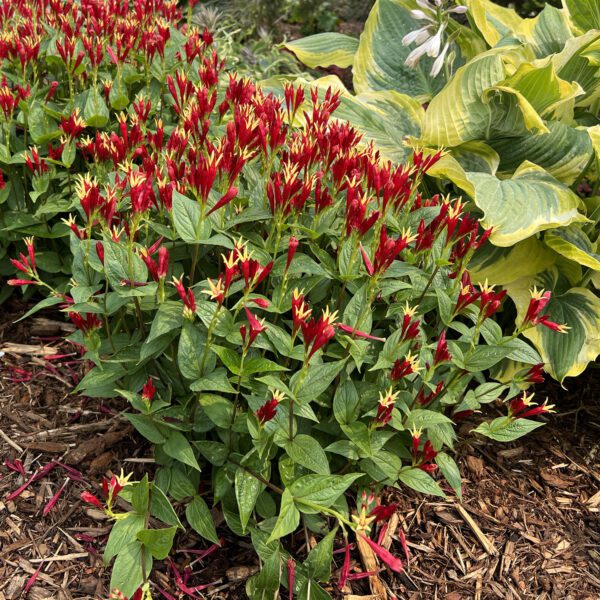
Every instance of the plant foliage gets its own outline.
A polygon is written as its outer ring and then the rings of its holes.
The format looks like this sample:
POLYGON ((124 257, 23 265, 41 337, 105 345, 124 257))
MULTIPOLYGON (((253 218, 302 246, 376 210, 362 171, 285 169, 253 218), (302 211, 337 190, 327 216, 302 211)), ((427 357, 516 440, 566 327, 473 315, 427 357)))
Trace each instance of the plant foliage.
MULTIPOLYGON (((76 390, 90 397, 122 397, 124 418, 152 445, 157 468, 153 481, 115 477, 104 483, 101 500, 89 491, 81 496, 115 520, 103 559, 113 563, 111 584, 129 598, 140 589, 147 595, 153 561, 167 558, 178 531, 189 527, 210 544, 207 553, 222 543, 213 515, 239 536, 249 535, 264 567, 246 586, 250 598, 273 596, 283 584, 303 598, 327 597, 319 583, 329 580, 335 535, 346 538, 340 588, 347 582, 352 538, 367 546, 393 571, 401 570, 401 560, 374 541, 395 507, 382 505, 376 500, 382 485, 407 486, 425 494, 461 493, 460 473, 450 454, 456 439, 455 423, 495 402, 497 419, 476 417, 478 433, 497 440, 513 440, 541 424, 531 418, 551 410, 519 389, 540 379, 540 356, 521 336, 538 328, 563 331, 547 314, 551 293, 528 289, 517 327, 506 336, 492 318, 500 308, 506 292, 472 285, 467 265, 489 236, 458 199, 418 193, 425 174, 438 164, 441 154, 412 153, 404 166, 388 161, 350 125, 332 117, 345 103, 339 91, 287 86, 282 100, 226 70, 209 33, 183 24, 175 3, 138 0, 130 6, 109 1, 77 4, 25 2, 8 5, 3 26, 13 32, 6 54, 4 145, 0 147, 11 219, 72 212, 64 224, 32 225, 17 257, 10 261, 20 275, 8 283, 48 294, 32 311, 55 304, 78 328, 70 339, 84 349, 89 368, 76 390), (57 281, 44 273, 38 237, 66 235, 71 278, 57 281), (295 551, 285 538, 302 526, 323 538, 307 556, 295 551), (507 357, 526 365, 507 383, 488 382, 487 373, 507 357), (132 506, 128 512, 118 512, 118 495, 132 506)), ((172 564, 174 583, 183 594, 202 591, 172 564)))

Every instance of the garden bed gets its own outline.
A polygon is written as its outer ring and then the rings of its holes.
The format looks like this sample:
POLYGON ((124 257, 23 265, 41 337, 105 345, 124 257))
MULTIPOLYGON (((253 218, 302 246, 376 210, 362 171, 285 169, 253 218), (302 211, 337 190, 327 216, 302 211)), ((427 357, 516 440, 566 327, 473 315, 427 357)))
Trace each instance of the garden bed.
MULTIPOLYGON (((491 442, 464 443, 457 448, 465 498, 462 506, 453 500, 433 502, 407 489, 392 499, 400 504, 395 525, 404 529, 412 558, 401 576, 381 572, 376 581, 352 581, 344 593, 368 597, 370 582, 402 598, 533 598, 590 599, 600 596, 600 436, 600 380, 594 369, 566 392, 555 384, 544 390, 559 409, 546 426, 517 442, 502 446, 491 442)), ((17 302, 6 308, 0 324, 0 350, 4 350, 0 383, 0 456, 3 462, 20 458, 28 475, 56 460, 82 472, 84 483, 70 480, 53 508, 43 517, 44 506, 65 482, 69 472, 58 465, 12 500, 5 499, 24 482, 22 476, 2 466, 0 482, 0 600, 16 600, 37 571, 28 593, 29 598, 87 598, 108 596, 108 572, 102 564, 101 552, 110 528, 104 514, 84 504, 79 497, 83 489, 95 492, 104 474, 148 470, 151 450, 118 415, 120 401, 103 402, 69 395, 69 388, 80 374, 81 366, 63 364, 77 358, 75 349, 57 341, 61 326, 50 313, 32 324, 11 324, 24 310, 17 302), (47 361, 48 356, 72 353, 76 356, 47 361)), ((245 579, 258 570, 251 544, 226 538, 224 547, 199 560, 199 555, 177 551, 172 557, 180 569, 193 561, 193 586, 215 582, 204 593, 215 598, 242 598, 245 579)), ((161 597, 158 587, 172 595, 178 595, 165 563, 153 571, 154 597, 161 597)), ((176 541, 175 549, 205 549, 207 544, 190 534, 176 541)), ((293 546, 302 554, 300 539, 293 546)), ((391 541, 401 553, 395 534, 391 541)), ((328 592, 335 591, 336 574, 328 592)))

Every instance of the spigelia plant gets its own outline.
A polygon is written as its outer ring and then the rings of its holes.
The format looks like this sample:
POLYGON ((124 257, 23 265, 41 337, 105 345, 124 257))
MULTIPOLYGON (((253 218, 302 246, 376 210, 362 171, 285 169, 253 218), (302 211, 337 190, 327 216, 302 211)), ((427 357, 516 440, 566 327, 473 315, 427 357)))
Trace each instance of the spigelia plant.
POLYGON ((359 39, 333 33, 291 41, 285 46, 307 65, 352 67, 354 95, 330 76, 319 82, 324 87, 334 86, 343 93, 340 117, 347 118, 390 159, 402 162, 414 146, 433 152, 445 147, 446 154, 429 172, 431 189, 462 194, 486 227, 492 227, 491 243, 472 266, 473 280, 505 286, 517 309, 517 321, 523 318, 532 285, 554 290, 551 306, 573 329, 568 344, 554 332, 531 331, 526 334, 541 353, 549 373, 560 381, 580 374, 600 352, 600 342, 595 332, 600 322, 598 197, 600 157, 599 82, 600 14, 596 0, 563 0, 561 9, 548 4, 534 18, 522 19, 515 11, 488 0, 377 0, 359 39))
MULTIPOLYGON (((76 113, 67 128, 87 172, 72 178, 73 210, 69 220, 72 279, 58 288, 39 273, 35 239, 25 239, 25 250, 13 263, 20 274, 13 286, 35 286, 49 294, 38 306, 58 305, 78 328, 71 340, 85 348, 90 368, 76 390, 92 397, 123 397, 123 415, 152 446, 156 467, 152 481, 115 478, 103 485, 102 497, 87 491, 82 498, 105 511, 115 523, 103 558, 114 560, 111 585, 129 598, 139 589, 150 594, 152 561, 167 559, 177 532, 189 526, 215 548, 221 543, 214 516, 238 536, 249 535, 264 568, 246 584, 249 597, 275 596, 282 585, 302 598, 327 597, 319 583, 329 581, 335 539, 343 539, 344 559, 339 584, 342 588, 357 574, 349 574, 352 539, 368 548, 393 571, 401 570, 402 560, 381 545, 379 536, 394 508, 377 502, 382 486, 406 486, 427 494, 461 493, 460 472, 450 453, 457 438, 455 424, 469 415, 479 421, 474 431, 496 440, 513 440, 542 424, 531 418, 552 408, 535 402, 520 389, 540 379, 540 357, 521 336, 535 327, 563 330, 545 311, 551 293, 533 289, 527 312, 509 336, 491 319, 501 306, 506 292, 472 284, 467 265, 490 235, 457 199, 418 193, 425 175, 441 157, 415 152, 405 166, 387 161, 349 125, 333 117, 340 104, 340 93, 287 85, 281 100, 225 69, 208 36, 189 29, 164 87, 150 83, 105 130, 87 134, 76 113), (507 357, 526 364, 508 384, 487 381, 486 372, 507 357), (287 537, 298 529, 324 536, 308 555, 287 537), (483 405, 494 403, 493 415, 478 418, 483 405), (118 497, 132 507, 123 513, 118 497)), ((37 176, 69 184, 69 169, 45 157, 30 155, 37 176)), ((197 593, 203 584, 171 563, 173 582, 184 593, 197 593)), ((127 53, 123 44, 114 52, 119 65, 127 53)))

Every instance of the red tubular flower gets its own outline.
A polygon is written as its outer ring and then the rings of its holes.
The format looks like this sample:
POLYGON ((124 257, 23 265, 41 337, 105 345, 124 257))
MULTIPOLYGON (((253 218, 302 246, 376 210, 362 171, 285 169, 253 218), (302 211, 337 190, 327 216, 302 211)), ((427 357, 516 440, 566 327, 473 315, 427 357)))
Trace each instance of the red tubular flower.
POLYGON ((535 394, 528 394, 524 391, 523 394, 516 398, 512 399, 509 405, 509 415, 515 419, 531 417, 541 414, 553 412, 554 405, 548 405, 547 401, 540 405, 534 405, 532 401, 535 394))
POLYGON ((96 496, 91 493, 87 491, 85 491, 81 493, 80 498, 85 502, 94 506, 98 508, 103 509, 103 506, 101 502, 96 496))
POLYGON ((48 165, 44 159, 40 158, 37 148, 33 147, 34 148, 30 148, 28 152, 25 152, 25 159, 26 165, 30 172, 35 175, 42 175, 48 171, 48 165))
POLYGON ((158 257, 157 272, 159 279, 163 279, 167 277, 169 266, 169 252, 166 246, 161 246, 158 251, 158 257))
POLYGON ((375 518, 375 522, 380 523, 378 522, 388 521, 390 518, 396 511, 398 507, 398 503, 391 503, 387 505, 378 505, 372 509, 369 515, 375 518))
POLYGON ((446 330, 444 329, 440 335, 435 351, 433 362, 434 366, 444 362, 448 362, 452 360, 452 356, 448 350, 448 344, 446 341, 446 330))
POLYGON ((46 516, 52 510, 58 501, 65 488, 69 481, 68 477, 63 484, 59 489, 48 502, 45 506, 41 515, 46 516))
POLYGON ((549 320, 549 316, 540 314, 551 300, 551 291, 539 290, 535 287, 531 292, 531 299, 521 328, 526 328, 532 326, 542 325, 550 329, 564 334, 569 328, 565 325, 560 325, 549 320))
POLYGON ((502 301, 508 292, 504 289, 497 293, 493 291, 493 286, 488 286, 487 282, 482 286, 480 295, 481 303, 480 313, 485 320, 496 312, 500 308, 502 301))
POLYGON ((36 285, 39 283, 38 282, 34 280, 18 279, 9 279, 7 282, 8 285, 13 287, 29 285, 36 285))
POLYGON ((339 579, 338 584, 338 589, 343 589, 347 582, 350 570, 350 552, 353 545, 346 543, 344 549, 344 559, 342 567, 340 571, 339 579))
POLYGON ((401 337, 402 341, 411 340, 416 338, 419 333, 420 321, 416 320, 412 320, 416 312, 416 308, 410 308, 407 303, 403 311, 403 319, 401 329, 401 337))
POLYGON ((384 393, 380 392, 377 410, 377 414, 375 418, 375 426, 384 426, 391 420, 394 406, 399 393, 399 392, 393 393, 393 388, 391 387, 384 393))
POLYGON ((339 323, 335 325, 339 329, 353 337, 359 337, 364 339, 368 339, 376 341, 385 342, 385 338, 378 337, 356 329, 344 324, 339 323))
POLYGON ((245 290, 255 289, 271 272, 273 265, 273 261, 270 261, 266 266, 262 267, 258 261, 251 258, 251 253, 248 252, 246 244, 240 246, 236 246, 238 268, 244 279, 245 285, 245 290))
POLYGON ((372 276, 375 272, 375 270, 367 253, 362 244, 361 242, 360 245, 360 249, 365 267, 366 270, 369 276, 372 276))
POLYGON ((357 534, 368 544, 379 559, 394 572, 401 573, 403 569, 402 562, 401 560, 393 556, 389 551, 366 536, 360 533, 357 534))
POLYGON ((413 456, 416 457, 418 453, 420 445, 421 439, 422 430, 415 427, 411 432, 412 439, 412 443, 411 447, 413 456))
POLYGON ((303 334, 306 349, 310 349, 308 355, 308 360, 321 348, 327 344, 329 340, 335 336, 335 322, 337 318, 337 311, 331 313, 328 306, 317 321, 314 318, 307 322, 306 320, 300 323, 303 334))
POLYGON ((81 116, 78 108, 74 108, 76 109, 70 114, 68 118, 62 117, 59 127, 70 140, 77 138, 82 131, 86 128, 86 122, 81 116))
POLYGON ((287 272, 290 266, 299 244, 299 242, 297 238, 293 236, 290 236, 288 244, 287 258, 286 263, 285 271, 287 272))
POLYGON ((292 299, 292 308, 293 334, 295 335, 302 325, 307 324, 312 312, 305 299, 301 290, 300 292, 297 288, 293 290, 292 299))
POLYGON ((156 393, 156 389, 153 383, 152 378, 148 378, 147 382, 143 385, 141 396, 143 400, 149 403, 152 401, 156 393))
POLYGON ((397 381, 414 373, 419 370, 418 363, 418 356, 413 355, 409 352, 403 360, 397 359, 394 363, 390 375, 391 381, 397 381))
POLYGON ((289 594, 288 596, 289 600, 292 600, 293 598, 295 579, 296 567, 295 563, 291 557, 287 561, 288 586, 289 594))
POLYGON ((248 332, 245 325, 240 326, 240 332, 244 341, 246 350, 248 350, 251 346, 259 334, 266 330, 267 328, 264 324, 264 319, 260 321, 249 311, 247 307, 244 307, 248 322, 249 328, 248 332), (246 340, 246 335, 248 336, 246 340))
POLYGON ((256 416, 260 424, 263 424, 271 420, 275 417, 278 404, 282 402, 285 397, 285 395, 277 390, 275 390, 272 395, 271 399, 267 400, 256 412, 256 416))
POLYGON ((447 362, 451 361, 452 357, 448 349, 446 338, 446 329, 440 335, 434 356, 434 366, 439 364, 443 362, 447 362))
POLYGON ((458 314, 465 308, 479 299, 480 295, 475 289, 471 282, 469 273, 466 270, 461 277, 461 285, 456 305, 454 312, 458 314))
POLYGON ((284 86, 284 95, 286 107, 288 114, 288 118, 292 118, 304 101, 304 89, 301 85, 296 87, 291 83, 286 83, 284 86))
POLYGON ((430 473, 437 469, 437 465, 431 462, 434 460, 438 453, 437 453, 428 439, 425 444, 421 453, 421 462, 417 467, 424 471, 430 473))
POLYGON ((98 329, 102 326, 102 322, 99 317, 95 314, 91 313, 86 313, 84 317, 77 313, 73 312, 69 312, 68 315, 71 320, 79 330, 80 330, 86 335, 98 329))
POLYGON ((379 242, 376 250, 372 269, 376 273, 383 273, 388 269, 401 251, 407 247, 410 242, 414 239, 409 230, 404 230, 399 238, 395 239, 387 237, 387 229, 384 224, 381 229, 379 242))
POLYGON ((221 197, 219 201, 207 212, 207 216, 211 214, 222 207, 228 204, 237 196, 238 192, 238 188, 234 186, 231 186, 225 195, 221 197))
POLYGON ((183 283, 183 276, 178 279, 173 276, 172 283, 177 291, 184 306, 184 316, 189 319, 193 319, 196 311, 196 303, 194 293, 192 289, 186 289, 183 283))
POLYGON ((97 240, 96 245, 96 252, 99 259, 102 265, 104 265, 105 260, 104 247, 102 242, 97 240))
POLYGON ((540 363, 531 367, 525 374, 523 378, 523 381, 528 383, 537 384, 543 383, 545 381, 544 374, 544 363, 540 363))

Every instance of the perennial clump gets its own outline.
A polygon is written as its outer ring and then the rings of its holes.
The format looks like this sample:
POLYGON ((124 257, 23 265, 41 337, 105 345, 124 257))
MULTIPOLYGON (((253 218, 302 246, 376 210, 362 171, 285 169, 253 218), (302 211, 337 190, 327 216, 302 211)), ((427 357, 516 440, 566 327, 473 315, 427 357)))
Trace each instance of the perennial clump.
MULTIPOLYGON (((470 284, 468 262, 489 236, 458 198, 422 195, 419 185, 442 154, 416 152, 408 164, 400 166, 382 158, 349 124, 335 118, 341 95, 330 89, 285 85, 270 93, 226 70, 210 35, 180 22, 176 3, 135 1, 132 6, 103 0, 82 3, 14 3, 12 19, 35 10, 40 26, 20 38, 26 49, 4 45, 5 60, 21 59, 23 72, 36 74, 27 94, 6 82, 4 87, 30 105, 7 106, 7 116, 38 106, 57 120, 61 146, 40 136, 38 147, 23 148, 27 185, 44 197, 62 193, 71 213, 62 226, 72 255, 72 278, 58 283, 43 277, 37 270, 35 240, 25 239, 26 252, 12 262, 24 278, 10 281, 13 286, 39 286, 48 296, 41 305, 59 304, 78 329, 71 339, 84 348, 90 368, 76 390, 92 397, 123 397, 123 416, 152 444, 157 472, 135 483, 123 477, 107 482, 103 495, 115 524, 104 559, 115 559, 112 584, 128 597, 147 582, 153 558, 164 560, 183 521, 212 544, 221 544, 209 506, 218 508, 233 533, 250 536, 265 568, 248 581, 247 592, 256 597, 285 585, 298 592, 328 579, 336 534, 344 539, 340 587, 349 583, 350 537, 366 545, 395 572, 403 562, 379 543, 392 510, 376 500, 383 485, 404 485, 428 494, 461 493, 460 473, 449 453, 456 439, 455 422, 471 415, 480 434, 499 440, 512 440, 541 424, 526 418, 550 410, 545 404, 536 408, 521 390, 522 382, 539 380, 541 358, 519 335, 533 326, 560 327, 541 314, 549 295, 535 290, 525 321, 505 337, 492 318, 502 307, 505 293, 470 284), (283 540, 301 524, 326 535, 308 557, 283 540), (508 359, 522 363, 513 382, 502 376, 502 364, 508 359), (503 415, 489 422, 476 414, 489 402, 503 415), (132 503, 131 512, 114 514, 117 494, 132 503), (148 529, 149 515, 165 523, 165 529, 148 529), (56 70, 69 81, 67 88, 50 80, 56 70)), ((175 585, 192 588, 172 564, 175 585)), ((103 506, 98 496, 86 493, 84 500, 103 506)))

